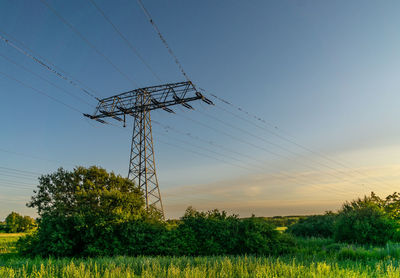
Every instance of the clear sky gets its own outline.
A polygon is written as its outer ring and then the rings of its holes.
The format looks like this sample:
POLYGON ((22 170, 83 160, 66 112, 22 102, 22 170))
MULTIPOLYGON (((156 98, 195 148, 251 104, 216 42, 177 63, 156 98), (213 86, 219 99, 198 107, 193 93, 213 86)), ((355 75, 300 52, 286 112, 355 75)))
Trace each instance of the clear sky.
MULTIPOLYGON (((188 205, 204 210, 219 208, 245 217, 254 213, 261 216, 319 213, 329 209, 337 209, 342 202, 373 190, 382 195, 398 191, 400 167, 400 93, 400 16, 400 1, 197 1, 143 1, 190 77, 198 85, 272 124, 266 125, 215 99, 216 107, 210 107, 203 103, 194 104, 196 112, 177 107, 175 116, 160 110, 151 114, 154 121, 174 127, 167 132, 161 125, 153 125, 158 176, 167 217, 180 217, 188 205)), ((76 165, 98 165, 122 175, 127 176, 130 145, 131 123, 126 129, 103 125, 84 119, 81 114, 0 73, 1 102, 0 117, 0 220, 12 210, 31 215, 36 213, 24 205, 32 194, 37 175, 11 169, 47 174, 61 167, 71 169, 76 165)), ((46 1, 117 67, 135 82, 130 81, 74 33, 39 0, 25 1, 2 0, 0 4, 0 35, 14 39, 63 70, 72 78, 80 81, 97 93, 100 98, 137 88, 160 83, 111 27, 89 1, 46 1)), ((120 0, 114 1, 96 0, 97 4, 132 44, 163 82, 176 82, 184 80, 178 68, 154 31, 136 1, 120 0)), ((0 71, 82 112, 91 113, 96 101, 0 40, 0 71), (55 84, 57 88, 12 63, 9 59, 55 84)))

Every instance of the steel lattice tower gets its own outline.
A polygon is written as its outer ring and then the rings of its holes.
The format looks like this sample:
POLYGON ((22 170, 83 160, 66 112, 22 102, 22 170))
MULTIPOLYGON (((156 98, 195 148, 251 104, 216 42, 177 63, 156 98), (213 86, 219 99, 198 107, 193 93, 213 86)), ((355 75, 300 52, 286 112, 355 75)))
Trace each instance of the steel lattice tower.
POLYGON ((164 218, 164 211, 156 172, 150 110, 162 109, 171 113, 175 113, 168 107, 180 104, 189 109, 194 109, 188 102, 198 100, 202 100, 208 104, 214 104, 209 100, 199 93, 190 81, 186 82, 174 83, 142 88, 127 92, 106 98, 100 100, 93 115, 85 114, 83 115, 104 124, 108 124, 103 118, 112 118, 123 123, 124 127, 126 126, 126 116, 130 115, 134 118, 128 177, 130 179, 143 190, 147 210, 157 210, 164 218))
MULTIPOLYGON (((152 131, 150 111, 148 110, 144 110, 136 114, 134 119, 131 149, 129 169, 128 177, 141 187, 145 194, 146 206, 147 210, 151 207, 158 209, 163 213, 163 207, 156 172, 154 154, 152 131)), ((149 96, 145 94, 141 94, 138 98, 138 104, 141 105, 151 101, 149 96)))

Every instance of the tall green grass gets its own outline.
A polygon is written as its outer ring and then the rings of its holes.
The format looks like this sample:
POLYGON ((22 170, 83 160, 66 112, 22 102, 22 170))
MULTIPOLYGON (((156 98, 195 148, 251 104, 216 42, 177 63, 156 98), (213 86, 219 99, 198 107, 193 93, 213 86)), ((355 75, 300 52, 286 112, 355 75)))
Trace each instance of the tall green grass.
POLYGON ((15 244, 18 239, 25 234, 20 233, 10 234, 4 233, 0 233, 0 254, 3 254, 15 252, 15 244))
POLYGON ((245 256, 239 257, 199 257, 195 258, 185 257, 174 258, 170 257, 123 257, 74 260, 68 259, 51 260, 53 259, 19 260, 10 261, 8 266, 0 266, 0 277, 83 277, 181 277, 307 277, 400 277, 400 268, 392 261, 382 261, 369 265, 354 263, 341 264, 334 262, 298 262, 295 258, 287 259, 245 256))
POLYGON ((305 239, 297 238, 297 253, 278 257, 234 256, 200 257, 118 257, 67 259, 41 258, 29 259, 17 255, 13 246, 20 235, 8 236, 0 236, 0 260, 0 278, 17 278, 22 277, 26 278, 67 277, 85 278, 94 277, 195 277, 315 277, 400 277, 400 244, 389 244, 383 247, 361 246, 334 243, 332 240, 315 238, 305 239))

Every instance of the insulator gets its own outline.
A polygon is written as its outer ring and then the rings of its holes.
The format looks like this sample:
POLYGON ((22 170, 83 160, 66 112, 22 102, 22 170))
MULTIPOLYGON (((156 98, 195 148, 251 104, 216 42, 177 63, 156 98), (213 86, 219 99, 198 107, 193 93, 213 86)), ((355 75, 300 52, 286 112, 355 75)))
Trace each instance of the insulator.
POLYGON ((186 103, 182 103, 183 106, 189 109, 195 110, 194 109, 191 105, 190 105, 186 103))
POLYGON ((104 124, 109 124, 107 122, 101 119, 94 119, 97 121, 104 124))
POLYGON ((172 109, 165 107, 161 108, 167 112, 172 113, 176 114, 175 113, 172 109))
POLYGON ((84 116, 89 118, 92 119, 93 119, 93 116, 88 114, 83 113, 84 116))
POLYGON ((112 116, 113 118, 121 122, 123 122, 123 119, 117 116, 112 116))
POLYGON ((202 100, 206 103, 210 105, 214 105, 214 103, 210 100, 204 97, 202 100))
POLYGON ((98 111, 107 116, 112 116, 112 113, 109 112, 104 110, 100 110, 98 111))

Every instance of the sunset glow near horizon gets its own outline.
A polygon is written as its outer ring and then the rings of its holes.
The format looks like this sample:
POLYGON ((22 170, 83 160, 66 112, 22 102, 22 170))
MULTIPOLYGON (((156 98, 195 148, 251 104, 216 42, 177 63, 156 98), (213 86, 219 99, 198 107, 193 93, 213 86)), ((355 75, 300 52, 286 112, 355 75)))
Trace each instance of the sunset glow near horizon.
MULTIPOLYGON (((167 219, 181 217, 188 205, 200 210, 219 209, 245 217, 251 215, 264 216, 316 214, 338 209, 344 201, 367 195, 372 191, 383 197, 399 190, 400 174, 400 80, 399 1, 337 1, 331 2, 309 1, 145 1, 146 6, 191 79, 197 85, 231 103, 227 104, 212 98, 216 106, 194 103, 195 111, 176 107, 176 115, 157 110, 152 115, 157 173, 167 219)), ((10 76, 82 112, 92 113, 96 101, 0 40, 0 73, 1 95, 2 99, 0 145, 0 221, 12 211, 35 216, 35 211, 25 206, 37 184, 37 175, 26 172, 51 173, 60 167, 71 170, 78 165, 86 166, 97 165, 126 177, 128 169, 132 122, 125 128, 91 122, 79 113, 15 81, 10 76), (65 93, 14 64, 11 60, 50 81, 74 96, 65 93)), ((39 1, 30 1, 3 1, 0 5, 0 35, 16 39, 37 54, 64 70, 71 77, 82 82, 103 98, 136 88, 39 1)), ((50 4, 116 65, 142 88, 160 83, 88 1, 62 1, 48 0, 50 4)), ((178 68, 135 1, 114 1, 96 0, 99 6, 127 38, 164 83, 184 81, 178 68)))

